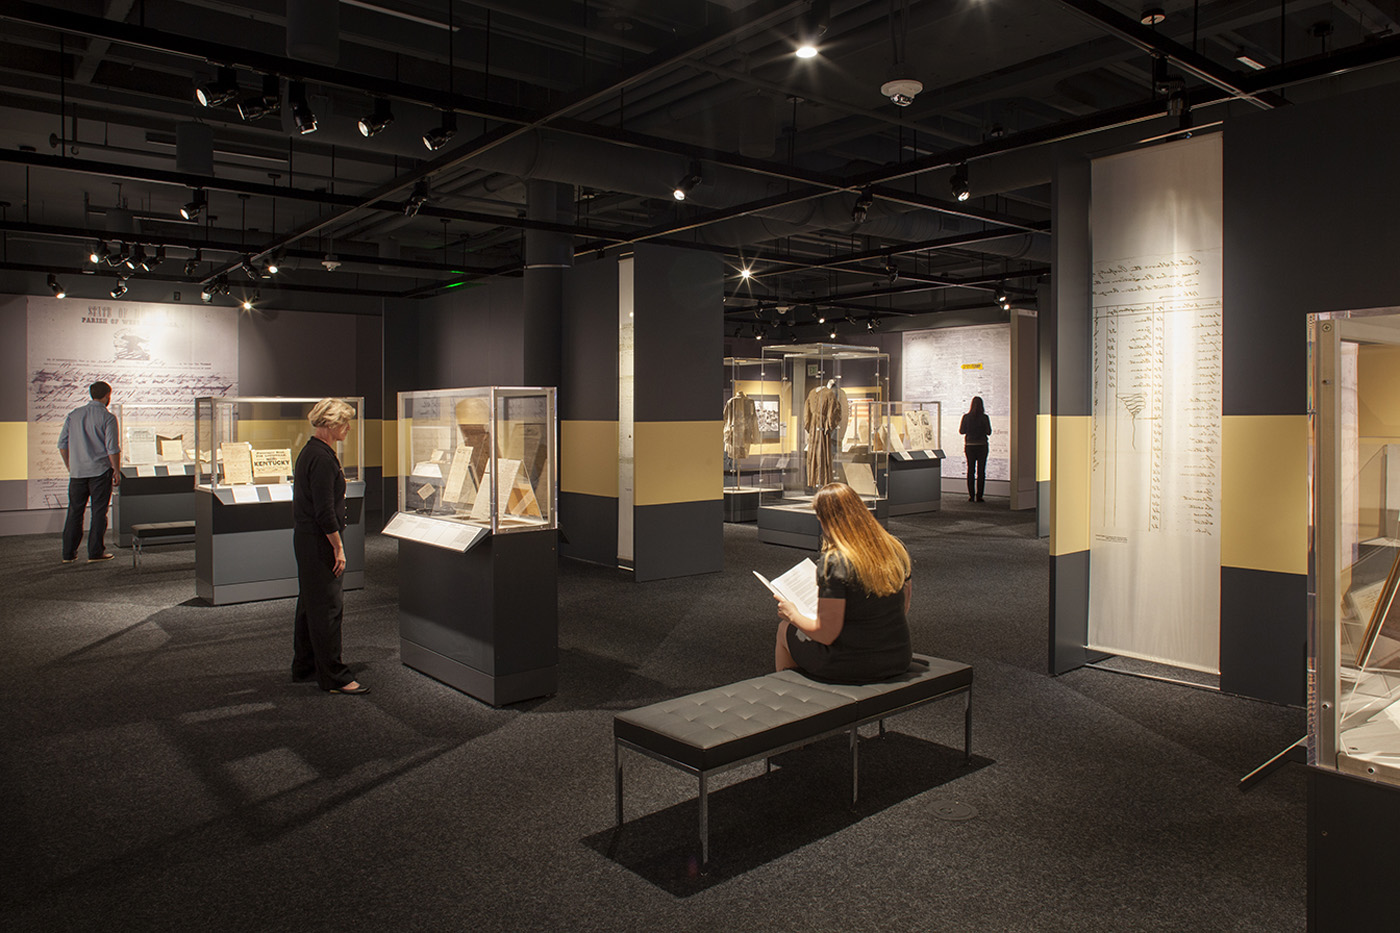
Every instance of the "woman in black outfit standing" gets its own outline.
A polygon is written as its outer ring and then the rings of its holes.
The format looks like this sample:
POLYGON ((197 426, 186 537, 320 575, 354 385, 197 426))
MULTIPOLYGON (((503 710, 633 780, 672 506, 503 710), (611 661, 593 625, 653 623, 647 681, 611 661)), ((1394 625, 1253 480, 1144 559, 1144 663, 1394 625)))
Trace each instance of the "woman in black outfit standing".
POLYGON ((969 411, 962 416, 959 432, 965 436, 965 453, 967 460, 967 482, 970 501, 983 502, 989 446, 988 438, 992 432, 989 418, 985 413, 982 397, 973 397, 969 411))
POLYGON ((842 683, 865 683, 897 676, 907 671, 912 660, 911 639, 906 614, 911 600, 911 561, 903 545, 879 525, 859 496, 846 484, 832 483, 821 487, 813 502, 822 529, 822 547, 817 575, 818 599, 816 619, 801 614, 790 601, 779 599, 780 621, 775 649, 775 669, 796 669, 819 680, 842 683))
POLYGON ((369 688, 359 684, 341 661, 341 629, 343 613, 342 577, 346 562, 341 533, 346 526, 345 478, 333 445, 346 438, 355 409, 341 399, 327 398, 315 404, 308 417, 315 434, 301 450, 294 469, 293 511, 294 519, 293 545, 298 568, 299 589, 294 628, 293 680, 316 679, 321 689, 332 693, 365 694, 369 688))

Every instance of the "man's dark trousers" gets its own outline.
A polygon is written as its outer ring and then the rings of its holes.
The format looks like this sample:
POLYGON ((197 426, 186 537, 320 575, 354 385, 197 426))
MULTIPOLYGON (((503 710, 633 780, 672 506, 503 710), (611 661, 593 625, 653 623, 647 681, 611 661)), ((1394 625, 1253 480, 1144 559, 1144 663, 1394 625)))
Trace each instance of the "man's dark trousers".
POLYGON ((110 470, 97 477, 71 477, 68 489, 68 509, 62 540, 63 559, 74 560, 83 535, 84 513, 90 502, 92 516, 88 539, 88 559, 100 557, 105 551, 105 535, 108 523, 108 511, 112 489, 113 474, 110 470))

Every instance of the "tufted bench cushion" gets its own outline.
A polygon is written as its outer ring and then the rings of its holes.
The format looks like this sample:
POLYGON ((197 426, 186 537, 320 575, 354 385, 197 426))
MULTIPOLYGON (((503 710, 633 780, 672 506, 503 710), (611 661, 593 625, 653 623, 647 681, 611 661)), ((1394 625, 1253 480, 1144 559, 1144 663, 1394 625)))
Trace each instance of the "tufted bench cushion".
POLYGON ((615 737, 697 770, 710 770, 843 727, 854 721, 866 721, 888 712, 970 685, 972 677, 971 666, 916 654, 916 662, 908 672, 890 680, 864 685, 833 684, 815 681, 795 671, 783 671, 665 701, 616 715, 614 722, 615 737))
POLYGON ((852 758, 852 804, 858 799, 858 727, 877 720, 884 735, 884 718, 930 702, 957 695, 965 696, 964 755, 971 760, 971 691, 973 672, 969 665, 917 654, 908 671, 895 678, 869 684, 850 685, 819 682, 789 669, 617 714, 614 719, 614 749, 616 826, 624 825, 622 748, 627 747, 699 776, 699 834, 702 865, 709 863, 707 778, 714 773, 842 732, 849 732, 852 758))

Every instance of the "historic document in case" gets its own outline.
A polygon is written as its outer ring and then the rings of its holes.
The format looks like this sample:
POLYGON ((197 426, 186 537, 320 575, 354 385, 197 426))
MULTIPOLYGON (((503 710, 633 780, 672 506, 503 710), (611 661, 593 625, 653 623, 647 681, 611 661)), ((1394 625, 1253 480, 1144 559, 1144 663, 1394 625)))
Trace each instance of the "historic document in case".
POLYGON ((220 446, 220 455, 223 466, 224 482, 229 485, 251 484, 253 480, 251 444, 244 442, 223 442, 220 446))

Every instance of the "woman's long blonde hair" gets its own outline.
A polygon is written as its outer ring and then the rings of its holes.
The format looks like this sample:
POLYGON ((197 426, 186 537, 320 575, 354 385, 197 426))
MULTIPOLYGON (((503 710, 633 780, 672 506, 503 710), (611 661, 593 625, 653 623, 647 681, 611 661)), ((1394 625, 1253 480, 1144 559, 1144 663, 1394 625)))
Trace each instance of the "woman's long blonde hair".
POLYGON ((821 525, 824 557, 831 552, 840 553, 862 586, 873 596, 886 596, 900 591, 911 573, 911 562, 907 551, 900 541, 878 524, 856 492, 844 483, 830 483, 819 489, 814 500, 814 508, 821 525))

